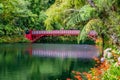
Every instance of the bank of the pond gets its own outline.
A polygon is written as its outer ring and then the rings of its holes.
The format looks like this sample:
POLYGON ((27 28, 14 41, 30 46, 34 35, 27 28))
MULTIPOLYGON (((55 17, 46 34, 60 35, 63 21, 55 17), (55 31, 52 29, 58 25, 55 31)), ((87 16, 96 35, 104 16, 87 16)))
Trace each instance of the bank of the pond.
MULTIPOLYGON (((75 36, 62 36, 56 37, 53 36, 49 37, 44 37, 36 41, 35 43, 59 43, 70 44, 68 43, 73 44, 78 44, 77 41, 77 37, 75 36)), ((4 36, 0 37, 0 43, 29 43, 31 42, 22 35, 13 35, 11 36, 4 36)), ((87 39, 86 41, 82 42, 79 43, 81 44, 95 44, 93 40, 87 39)))
POLYGON ((15 43, 18 42, 16 43, 22 42, 20 43, 25 42, 29 42, 26 38, 25 39, 23 35, 13 35, 11 36, 4 36, 0 37, 0 43, 15 43))
POLYGON ((74 74, 74 78, 70 79, 69 77, 68 80, 76 79, 77 80, 84 80, 82 76, 84 75, 87 79, 88 80, 120 80, 120 52, 119 54, 113 49, 115 48, 108 48, 104 50, 104 54, 103 57, 99 58, 94 58, 94 59, 96 62, 97 63, 95 67, 91 68, 92 69, 88 72, 83 72, 75 71, 71 72, 74 74))

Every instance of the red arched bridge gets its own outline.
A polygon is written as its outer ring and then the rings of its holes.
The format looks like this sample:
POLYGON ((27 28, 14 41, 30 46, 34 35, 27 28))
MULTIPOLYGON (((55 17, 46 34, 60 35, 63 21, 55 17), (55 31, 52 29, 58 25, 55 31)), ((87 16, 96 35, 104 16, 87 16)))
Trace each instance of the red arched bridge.
MULTIPOLYGON (((67 36, 65 35, 70 36, 78 36, 80 32, 79 30, 50 30, 52 31, 40 30, 41 31, 37 30, 30 30, 28 31, 27 29, 25 36, 26 38, 32 42, 34 42, 41 38, 41 37, 48 36, 67 36)), ((92 30, 89 34, 90 37, 96 37, 97 33, 96 33, 93 31, 92 30)))
POLYGON ((27 31, 25 35, 25 37, 31 41, 32 42, 34 42, 42 37, 47 36, 64 36, 69 35, 74 36, 78 36, 80 31, 78 30, 55 30, 49 31, 41 30, 43 31, 33 30, 29 30, 31 31, 27 31))

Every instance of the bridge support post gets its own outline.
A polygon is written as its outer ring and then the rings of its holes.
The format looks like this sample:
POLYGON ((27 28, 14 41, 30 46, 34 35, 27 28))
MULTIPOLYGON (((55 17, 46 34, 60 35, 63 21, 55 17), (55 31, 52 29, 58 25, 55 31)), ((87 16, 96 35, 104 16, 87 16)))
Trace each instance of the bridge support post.
POLYGON ((28 30, 25 32, 25 36, 28 40, 32 41, 33 37, 32 39, 32 30, 28 30))
POLYGON ((40 35, 38 36, 32 36, 35 38, 32 40, 32 44, 33 43, 45 35, 40 35))

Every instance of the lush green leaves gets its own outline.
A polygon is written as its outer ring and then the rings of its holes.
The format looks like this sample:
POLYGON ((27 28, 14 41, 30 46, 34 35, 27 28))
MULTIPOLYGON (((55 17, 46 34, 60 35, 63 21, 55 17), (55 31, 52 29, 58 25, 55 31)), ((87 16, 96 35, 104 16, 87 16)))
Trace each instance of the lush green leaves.
POLYGON ((103 78, 101 79, 105 80, 109 79, 110 80, 119 80, 120 72, 119 70, 120 68, 119 66, 116 66, 112 65, 109 70, 107 70, 103 76, 103 78))
POLYGON ((66 28, 66 19, 67 21, 66 17, 67 19, 71 14, 73 11, 77 11, 77 9, 80 9, 85 3, 85 1, 83 0, 56 0, 54 4, 46 11, 46 15, 48 16, 46 20, 45 21, 45 25, 47 30, 50 29, 59 29, 63 28, 61 27, 66 28))
POLYGON ((0 0, 0 36, 7 35, 18 34, 22 32, 20 32, 22 28, 23 30, 27 28, 30 29, 46 29, 44 28, 44 24, 43 22, 46 18, 46 16, 44 12, 53 2, 54 4, 54 0, 50 1, 52 0, 45 0, 47 1, 41 0, 0 0))
POLYGON ((69 17, 69 19, 67 23, 67 26, 73 26, 78 23, 82 21, 86 21, 92 18, 97 16, 96 9, 91 7, 92 6, 86 5, 84 6, 80 9, 78 13, 74 14, 73 12, 73 15, 69 17))
POLYGON ((97 30, 95 31, 99 33, 97 34, 99 34, 103 33, 101 31, 102 26, 103 28, 103 22, 99 19, 93 19, 91 20, 85 25, 81 31, 79 36, 78 37, 78 44, 80 40, 85 41, 86 38, 87 40, 87 36, 91 29, 92 30, 97 30))
POLYGON ((0 14, 4 13, 3 12, 3 5, 4 4, 0 3, 0 14))
POLYGON ((112 7, 116 0, 92 0, 96 3, 95 4, 99 10, 100 11, 110 11, 111 7, 112 7))

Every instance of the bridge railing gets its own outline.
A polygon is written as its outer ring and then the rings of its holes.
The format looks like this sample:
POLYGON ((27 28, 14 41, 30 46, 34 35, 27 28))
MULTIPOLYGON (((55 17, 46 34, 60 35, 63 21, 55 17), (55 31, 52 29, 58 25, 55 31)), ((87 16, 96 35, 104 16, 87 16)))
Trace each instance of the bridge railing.
MULTIPOLYGON (((74 36, 78 36, 80 32, 79 30, 53 30, 49 31, 43 30, 42 31, 36 30, 31 30, 29 31, 25 34, 25 36, 26 38, 32 41, 35 41, 40 38, 44 36, 62 36, 69 35, 74 36)), ((98 32, 96 32, 93 30, 88 33, 88 37, 93 38, 91 39, 96 40, 98 34, 96 33, 98 32)))
POLYGON ((35 35, 78 35, 80 31, 78 30, 54 30, 52 31, 32 31, 32 34, 35 35))

